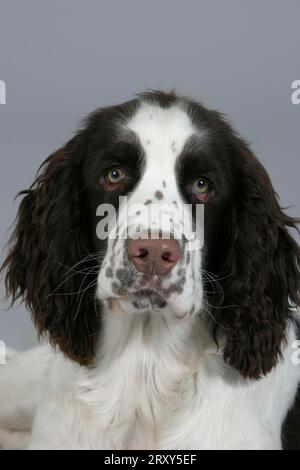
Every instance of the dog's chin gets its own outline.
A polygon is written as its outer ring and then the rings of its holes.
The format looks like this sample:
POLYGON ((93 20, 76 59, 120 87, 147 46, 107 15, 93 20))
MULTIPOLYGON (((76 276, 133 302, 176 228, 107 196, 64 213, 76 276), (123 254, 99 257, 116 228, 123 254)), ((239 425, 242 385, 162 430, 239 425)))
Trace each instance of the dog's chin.
POLYGON ((142 289, 132 294, 131 295, 131 301, 132 305, 138 309, 143 310, 151 309, 152 310, 157 310, 165 308, 167 305, 167 301, 158 293, 150 289, 142 289))
POLYGON ((175 299, 173 295, 171 299, 166 299, 158 293, 149 289, 140 289, 139 291, 127 293, 127 294, 121 297, 117 297, 106 299, 107 306, 110 313, 120 315, 121 314, 129 315, 133 314, 138 315, 149 314, 162 315, 168 318, 183 319, 191 316, 183 305, 181 300, 179 297, 175 299))
POLYGON ((141 289, 137 291, 129 293, 121 297, 116 298, 112 298, 108 300, 108 304, 111 310, 115 311, 119 310, 120 313, 150 313, 159 312, 167 309, 168 307, 167 301, 159 294, 149 289, 141 289))

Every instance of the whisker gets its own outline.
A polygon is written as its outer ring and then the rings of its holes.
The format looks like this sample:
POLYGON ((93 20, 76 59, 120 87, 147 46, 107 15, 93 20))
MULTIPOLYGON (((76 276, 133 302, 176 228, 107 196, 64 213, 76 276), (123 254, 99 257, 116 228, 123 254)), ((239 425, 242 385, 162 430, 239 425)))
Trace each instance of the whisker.
POLYGON ((80 285, 79 292, 78 291, 76 302, 79 300, 79 296, 81 292, 82 294, 82 288, 86 279, 88 275, 88 273, 86 273, 82 280, 80 285))
MULTIPOLYGON (((105 252, 104 253, 104 250, 93 253, 90 253, 88 254, 72 266, 71 267, 65 266, 68 267, 68 271, 66 271, 65 275, 69 274, 68 273, 79 265, 90 260, 90 259, 94 259, 98 261, 102 259, 101 258, 105 252), (97 256, 99 257, 96 257, 97 256)), ((57 261, 55 261, 56 263, 61 264, 63 264, 57 261)))
MULTIPOLYGON (((95 267, 91 266, 93 267, 88 267, 84 268, 81 270, 71 269, 75 272, 73 273, 80 274, 84 274, 88 271, 91 272, 91 270, 95 267)), ((64 267, 69 268, 69 266, 62 264, 64 263, 59 263, 60 265, 64 267)), ((97 272, 95 269, 95 273, 97 272)))
MULTIPOLYGON (((218 326, 224 330, 229 331, 230 331, 230 328, 224 325, 223 325, 219 322, 217 320, 214 316, 210 310, 210 308, 206 308, 206 307, 204 304, 202 308, 204 309, 204 310, 212 319, 218 326)), ((211 307, 208 302, 206 302, 208 307, 211 307)))
POLYGON ((212 285, 213 289, 216 285, 217 289, 217 291, 213 291, 212 293, 218 293, 222 296, 218 305, 221 305, 224 300, 225 296, 224 291, 222 287, 218 281, 214 279, 212 275, 208 274, 209 273, 203 270, 202 273, 203 277, 208 280, 208 282, 212 285))
MULTIPOLYGON (((67 276, 67 277, 63 279, 61 283, 48 295, 48 297, 52 296, 61 286, 75 275, 84 271, 84 274, 86 274, 84 270, 89 269, 93 270, 97 267, 95 265, 90 267, 88 267, 83 270, 78 271, 74 269, 79 265, 92 259, 93 259, 99 263, 104 254, 104 251, 100 251, 93 253, 89 254, 71 267, 66 266, 68 269, 64 275, 67 276), (67 275, 71 272, 73 272, 68 276, 67 275)), ((57 263, 64 266, 64 264, 56 261, 56 263, 57 263)), ((90 274, 93 274, 93 271, 89 271, 90 274)))
POLYGON ((233 274, 234 276, 235 270, 232 271, 232 272, 225 276, 220 277, 220 276, 210 272, 210 271, 203 269, 202 272, 204 272, 210 275, 214 278, 218 280, 219 282, 219 280, 223 280, 228 278, 232 276, 233 274))
POLYGON ((94 296, 93 304, 94 306, 94 310, 97 318, 99 319, 100 317, 99 318, 99 313, 97 309, 96 302, 97 304, 97 298, 95 294, 94 296))
POLYGON ((80 308, 82 301, 83 297, 85 293, 88 289, 93 287, 97 285, 97 281, 93 280, 83 291, 81 295, 80 299, 75 316, 73 320, 74 323, 76 319, 80 310, 80 308))

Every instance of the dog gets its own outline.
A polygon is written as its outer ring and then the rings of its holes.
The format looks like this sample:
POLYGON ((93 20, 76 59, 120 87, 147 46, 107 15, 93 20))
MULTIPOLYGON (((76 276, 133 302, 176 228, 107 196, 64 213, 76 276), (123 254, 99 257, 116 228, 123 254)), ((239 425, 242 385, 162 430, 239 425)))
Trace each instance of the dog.
POLYGON ((13 416, 15 408, 27 410, 28 418, 21 431, 29 434, 18 443, 4 445, 34 449, 275 449, 299 445, 299 422, 294 412, 300 378, 299 361, 295 360, 299 322, 300 248, 291 232, 299 222, 281 210, 268 174, 245 141, 236 133, 223 115, 175 92, 145 91, 126 103, 96 110, 86 119, 76 135, 46 160, 32 186, 23 193, 9 251, 3 266, 7 292, 13 302, 21 298, 30 310, 39 335, 50 343, 29 353, 17 354, 7 365, 11 378, 1 385, 7 400, 1 400, 0 428, 13 434, 18 426, 13 416), (33 403, 24 405, 25 386, 34 383, 33 403), (10 403, 11 390, 18 390, 14 405, 10 403))

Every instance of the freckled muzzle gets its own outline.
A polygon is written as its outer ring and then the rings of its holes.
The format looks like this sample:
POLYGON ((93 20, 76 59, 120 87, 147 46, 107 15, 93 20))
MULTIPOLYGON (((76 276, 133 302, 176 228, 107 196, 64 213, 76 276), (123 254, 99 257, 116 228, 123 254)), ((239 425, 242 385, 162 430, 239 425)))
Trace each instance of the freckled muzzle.
POLYGON ((189 206, 185 206, 180 200, 173 195, 169 198, 171 202, 167 204, 147 202, 148 195, 142 199, 142 195, 134 194, 134 198, 121 201, 118 220, 113 234, 117 236, 109 239, 107 254, 99 276, 98 298, 103 299, 118 298, 119 306, 123 313, 152 312, 161 312, 165 315, 173 314, 177 318, 182 318, 198 310, 201 299, 201 293, 195 291, 195 286, 200 275, 200 257, 196 253, 192 257, 189 251, 191 220, 189 206), (143 203, 136 203, 140 199, 143 203))

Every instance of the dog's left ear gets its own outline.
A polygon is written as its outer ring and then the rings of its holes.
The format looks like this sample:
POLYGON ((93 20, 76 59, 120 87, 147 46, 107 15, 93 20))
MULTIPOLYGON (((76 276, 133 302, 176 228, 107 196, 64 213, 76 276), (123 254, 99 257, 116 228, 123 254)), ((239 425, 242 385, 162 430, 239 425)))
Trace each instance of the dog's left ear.
POLYGON ((300 285, 300 248, 289 232, 289 228, 295 228, 298 221, 285 214, 280 207, 267 172, 242 140, 237 139, 234 165, 236 169, 234 203, 228 222, 229 231, 228 252, 223 270, 228 276, 223 279, 224 300, 223 307, 215 312, 221 324, 226 326, 227 334, 224 355, 225 360, 237 369, 245 377, 257 379, 266 374, 275 366, 281 356, 281 349, 285 339, 287 323, 291 316, 291 307, 300 305, 299 289, 300 285))

